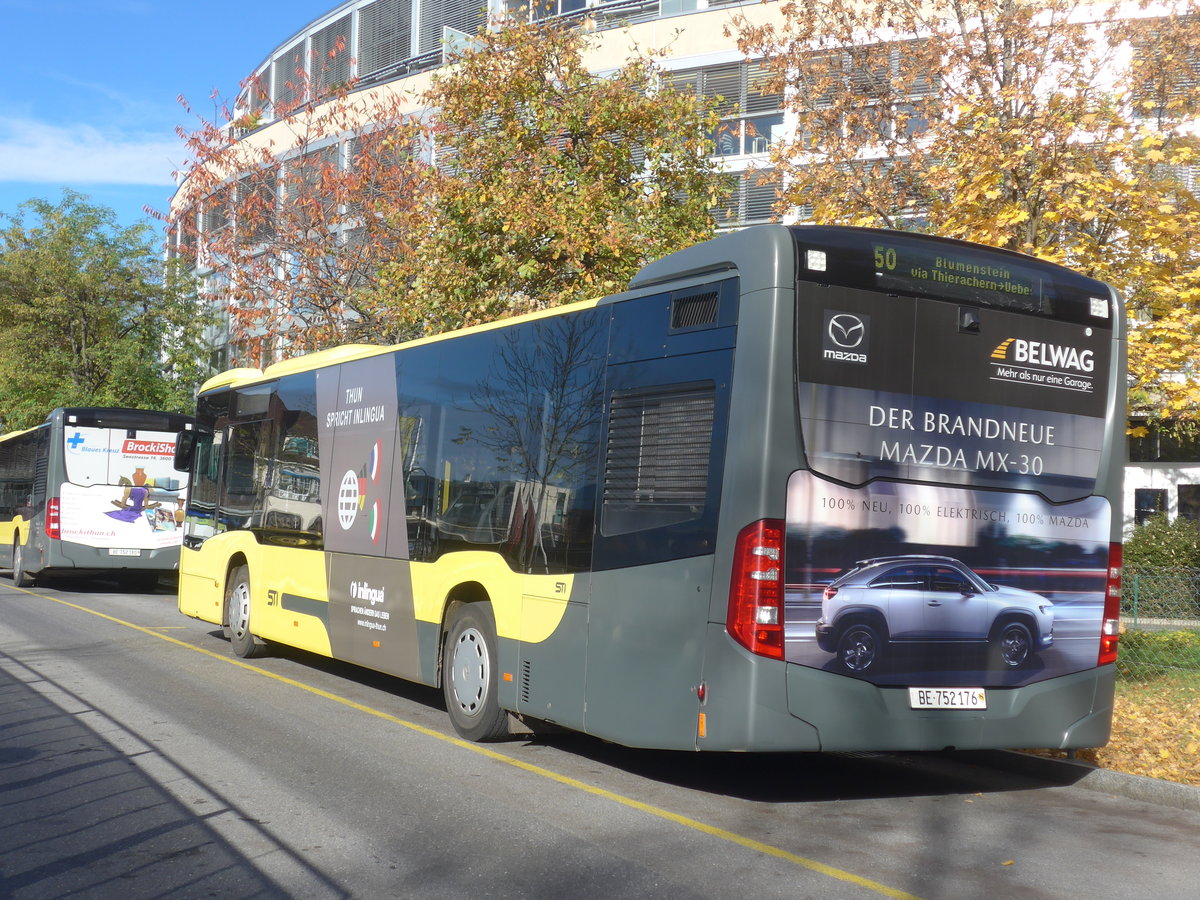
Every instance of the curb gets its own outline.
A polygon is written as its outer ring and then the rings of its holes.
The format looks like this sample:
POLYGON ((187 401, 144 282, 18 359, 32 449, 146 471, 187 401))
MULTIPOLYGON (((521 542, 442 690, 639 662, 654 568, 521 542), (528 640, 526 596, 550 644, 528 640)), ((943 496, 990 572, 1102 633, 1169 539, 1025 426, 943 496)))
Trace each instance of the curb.
POLYGON ((1073 770, 1081 774, 1071 781, 1076 786, 1129 799, 1196 812, 1200 812, 1200 787, 1104 769, 1084 761, 1043 757, 1012 751, 1000 751, 1012 761, 1014 768, 1029 770, 1056 768, 1060 773, 1073 770))

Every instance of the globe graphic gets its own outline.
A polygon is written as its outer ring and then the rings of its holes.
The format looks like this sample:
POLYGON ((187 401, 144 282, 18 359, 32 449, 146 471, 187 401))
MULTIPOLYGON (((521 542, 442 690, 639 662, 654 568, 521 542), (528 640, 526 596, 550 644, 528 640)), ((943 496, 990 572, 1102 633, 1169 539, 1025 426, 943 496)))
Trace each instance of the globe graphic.
POLYGON ((343 530, 348 530, 353 525, 357 515, 359 495, 357 474, 352 470, 347 470, 342 479, 338 493, 337 506, 338 521, 343 530))

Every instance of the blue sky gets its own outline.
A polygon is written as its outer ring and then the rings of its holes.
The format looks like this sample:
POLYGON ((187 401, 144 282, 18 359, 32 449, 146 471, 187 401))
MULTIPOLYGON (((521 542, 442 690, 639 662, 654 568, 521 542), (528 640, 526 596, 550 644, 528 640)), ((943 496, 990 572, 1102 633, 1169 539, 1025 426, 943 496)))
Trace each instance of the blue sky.
POLYGON ((113 208, 122 226, 144 220, 143 206, 165 210, 174 191, 172 173, 184 160, 184 148, 174 129, 194 123, 176 99, 183 94, 197 113, 214 116, 213 91, 232 99, 242 80, 279 44, 314 19, 338 5, 338 0, 84 0, 0 0, 0 26, 4 35, 0 58, 0 214, 14 214, 22 201, 38 196, 57 203, 65 186, 88 195, 95 203, 113 208))

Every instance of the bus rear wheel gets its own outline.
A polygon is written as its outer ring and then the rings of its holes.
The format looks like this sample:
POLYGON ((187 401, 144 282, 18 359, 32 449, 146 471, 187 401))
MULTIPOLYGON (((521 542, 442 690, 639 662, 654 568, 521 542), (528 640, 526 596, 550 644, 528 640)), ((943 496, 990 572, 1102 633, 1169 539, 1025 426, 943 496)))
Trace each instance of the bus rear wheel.
POLYGON ((448 713, 455 731, 467 741, 485 742, 498 740, 509 735, 508 714, 498 704, 497 651, 493 618, 486 604, 474 603, 460 606, 454 611, 443 648, 442 675, 443 690, 448 713))
POLYGON ((1031 656, 1033 643, 1030 631, 1025 625, 1019 622, 1009 622, 1000 630, 995 646, 995 653, 1002 666, 1007 669, 1014 669, 1019 668, 1025 664, 1031 656))
POLYGON ((880 643, 877 631, 867 623, 857 622, 847 626, 840 637, 837 650, 838 658, 842 665, 849 671, 856 674, 864 674, 875 665, 880 654, 880 643))
POLYGON ((252 634, 250 630, 250 584, 248 567, 243 565, 231 571, 226 584, 224 616, 224 630, 236 655, 243 658, 252 658, 264 655, 268 649, 266 643, 252 634))
POLYGON ((12 577, 14 585, 17 587, 27 588, 33 586, 34 580, 32 576, 26 571, 24 559, 24 550, 22 545, 18 542, 14 542, 12 558, 12 577))

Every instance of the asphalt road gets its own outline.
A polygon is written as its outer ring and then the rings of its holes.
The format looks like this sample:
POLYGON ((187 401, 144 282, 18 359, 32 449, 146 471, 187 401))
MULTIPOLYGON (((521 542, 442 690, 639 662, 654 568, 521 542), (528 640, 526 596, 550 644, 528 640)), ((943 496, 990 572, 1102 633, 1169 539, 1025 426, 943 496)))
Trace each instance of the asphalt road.
POLYGON ((115 897, 734 897, 1078 897, 1193 896, 1200 879, 1200 807, 1186 791, 1181 806, 1110 780, 1095 790, 1084 768, 998 753, 910 754, 704 755, 634 751, 571 735, 472 746, 453 738, 437 692, 290 651, 254 661, 236 660, 215 627, 179 616, 168 588, 138 596, 101 583, 17 589, 0 579, 0 898, 115 897))

